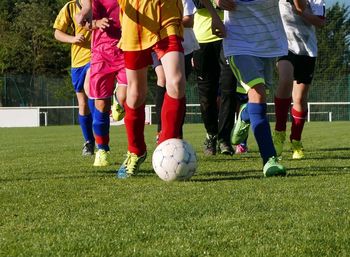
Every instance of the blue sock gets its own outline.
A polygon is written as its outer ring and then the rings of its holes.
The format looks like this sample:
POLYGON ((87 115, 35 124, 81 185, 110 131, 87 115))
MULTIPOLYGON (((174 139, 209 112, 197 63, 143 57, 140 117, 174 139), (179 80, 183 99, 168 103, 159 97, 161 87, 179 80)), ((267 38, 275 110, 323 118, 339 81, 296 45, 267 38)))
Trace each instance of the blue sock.
POLYGON ((276 155, 275 149, 273 144, 271 132, 269 122, 266 113, 267 107, 266 103, 248 103, 248 108, 251 125, 256 140, 259 147, 260 154, 263 160, 264 165, 268 160, 269 158, 276 155))
POLYGON ((92 115, 92 117, 93 117, 95 109, 95 100, 94 99, 90 99, 89 97, 88 102, 88 104, 90 111, 92 115))
POLYGON ((241 120, 242 120, 248 123, 250 122, 249 112, 248 109, 249 105, 247 104, 246 108, 243 109, 241 113, 241 120))
POLYGON ((98 149, 102 149, 106 151, 109 151, 109 136, 110 124, 110 120, 109 116, 110 116, 109 112, 101 112, 97 109, 96 108, 94 112, 93 127, 94 131, 97 145, 98 149))
POLYGON ((88 115, 78 115, 79 123, 82 130, 83 136, 85 140, 85 141, 89 141, 90 143, 94 143, 95 141, 92 128, 92 117, 91 113, 88 115))

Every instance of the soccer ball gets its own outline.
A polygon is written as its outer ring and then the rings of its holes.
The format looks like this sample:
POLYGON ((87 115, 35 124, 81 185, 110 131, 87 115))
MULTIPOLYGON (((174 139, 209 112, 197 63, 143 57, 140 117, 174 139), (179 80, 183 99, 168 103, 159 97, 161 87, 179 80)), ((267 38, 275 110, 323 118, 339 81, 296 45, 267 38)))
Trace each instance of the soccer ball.
POLYGON ((185 141, 181 139, 172 138, 164 141, 156 147, 152 157, 152 162, 153 168, 157 174, 161 179, 165 181, 186 180, 190 179, 194 174, 196 170, 197 166, 197 157, 195 152, 190 144, 185 141))

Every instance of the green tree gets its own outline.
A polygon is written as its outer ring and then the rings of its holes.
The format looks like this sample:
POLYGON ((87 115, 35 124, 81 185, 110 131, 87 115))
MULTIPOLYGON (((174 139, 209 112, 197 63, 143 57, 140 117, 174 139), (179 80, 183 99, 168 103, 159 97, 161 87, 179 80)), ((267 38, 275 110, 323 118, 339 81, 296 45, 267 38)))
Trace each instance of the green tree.
POLYGON ((350 58, 349 51, 349 38, 348 38, 350 30, 349 9, 350 8, 343 5, 335 4, 326 11, 326 25, 321 29, 317 29, 318 51, 318 55, 312 89, 309 96, 310 102, 328 102, 347 101, 349 100, 347 78, 349 71, 349 62, 350 58))

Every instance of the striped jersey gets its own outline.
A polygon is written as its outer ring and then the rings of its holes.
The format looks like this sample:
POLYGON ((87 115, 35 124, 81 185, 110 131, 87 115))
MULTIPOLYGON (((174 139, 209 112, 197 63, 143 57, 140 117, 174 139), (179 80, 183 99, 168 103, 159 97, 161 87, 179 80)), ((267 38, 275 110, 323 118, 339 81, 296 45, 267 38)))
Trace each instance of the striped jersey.
POLYGON ((182 24, 183 10, 182 0, 118 0, 121 11, 120 15, 122 30, 122 35, 121 40, 118 46, 125 51, 140 51, 151 47, 161 40, 171 35, 176 35, 182 38, 183 36, 183 28, 182 24))
POLYGON ((274 57, 286 55, 288 51, 287 39, 284 31, 279 9, 278 0, 236 0, 236 11, 224 11, 224 23, 227 35, 223 41, 225 56, 240 55, 248 55, 260 57, 274 57))
MULTIPOLYGON (((312 57, 316 57, 318 49, 317 48, 317 40, 316 36, 315 27, 309 23, 305 22, 302 17, 294 13, 293 9, 291 4, 285 0, 281 0, 279 5, 283 23, 286 33, 288 41, 288 46, 289 50, 295 54, 300 55, 306 55, 312 57)), ((324 0, 307 0, 307 8, 312 14, 323 17, 325 16, 325 4, 324 0)))
POLYGON ((53 28, 72 35, 83 34, 85 38, 85 42, 78 44, 71 44, 71 64, 72 68, 82 67, 87 64, 90 60, 91 36, 91 32, 86 30, 78 25, 75 21, 74 17, 76 13, 80 12, 79 3, 77 0, 72 0, 65 4, 58 14, 54 23, 53 28))

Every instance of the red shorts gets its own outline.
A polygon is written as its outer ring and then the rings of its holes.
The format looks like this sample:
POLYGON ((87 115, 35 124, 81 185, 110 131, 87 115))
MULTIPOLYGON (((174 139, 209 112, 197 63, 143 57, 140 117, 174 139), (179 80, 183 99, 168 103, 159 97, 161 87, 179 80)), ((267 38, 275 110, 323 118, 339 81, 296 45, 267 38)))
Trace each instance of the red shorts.
POLYGON ((137 70, 148 66, 153 64, 152 56, 151 54, 153 50, 157 55, 158 59, 161 59, 166 53, 174 51, 180 52, 184 52, 182 45, 182 39, 176 35, 172 35, 158 42, 152 47, 144 50, 138 51, 124 51, 125 65, 126 68, 132 70, 137 70))

